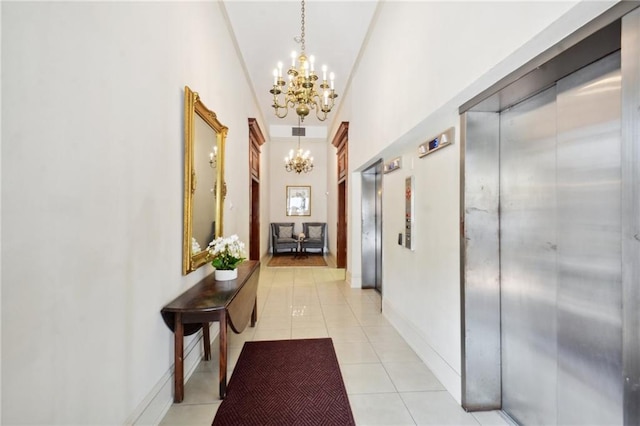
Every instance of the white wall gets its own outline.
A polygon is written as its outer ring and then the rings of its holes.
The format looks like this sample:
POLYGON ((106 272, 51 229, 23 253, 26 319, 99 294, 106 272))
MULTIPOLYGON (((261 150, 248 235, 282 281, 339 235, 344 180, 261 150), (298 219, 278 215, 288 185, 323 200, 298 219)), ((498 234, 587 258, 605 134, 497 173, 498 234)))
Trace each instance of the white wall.
POLYGON ((297 150, 297 138, 273 138, 270 142, 270 163, 269 167, 270 181, 270 222, 294 222, 296 233, 302 232, 302 222, 327 222, 327 153, 326 142, 311 141, 301 138, 301 147, 304 151, 309 150, 314 159, 314 167, 311 172, 298 174, 294 172, 286 172, 284 165, 284 159, 291 149, 297 150), (311 186, 311 216, 286 216, 286 186, 311 186))
MULTIPOLYGON (((0 318, 2 318, 2 279, 3 275, 2 272, 2 262, 0 258, 0 318)), ((0 422, 2 421, 2 386, 0 385, 0 422)), ((1 238, 2 234, 2 220, 0 220, 0 255, 2 250, 2 242, 1 238)), ((2 106, 2 85, 0 81, 0 111, 3 111, 2 106)), ((2 139, 2 119, 0 119, 0 146, 2 139)), ((0 195, 0 219, 1 219, 3 209, 2 208, 2 198, 0 195)), ((2 363, 0 360, 0 384, 2 384, 2 363)), ((2 176, 2 172, 1 149, 0 150, 0 176, 2 176)), ((0 354, 2 354, 2 346, 1 329, 0 332, 0 354)), ((2 22, 2 8, 0 5, 0 22, 2 22)), ((2 32, 0 29, 0 46, 2 46, 2 32)), ((2 56, 0 53, 0 71, 2 64, 2 56)))
POLYGON ((230 194, 225 207, 225 233, 238 233, 245 241, 248 236, 248 117, 258 116, 218 3, 214 2, 99 2, 41 3, 3 2, 2 7, 2 297, 2 424, 122 424, 143 408, 139 405, 171 375, 173 338, 160 316, 160 308, 212 270, 208 265, 186 277, 181 276, 183 177, 183 86, 189 85, 230 129, 227 146, 227 182, 230 194))
POLYGON ((384 2, 380 6, 375 24, 350 87, 343 100, 348 100, 334 119, 332 136, 341 121, 349 121, 350 210, 349 217, 349 274, 353 286, 360 286, 360 198, 359 171, 372 160, 381 156, 387 161, 399 155, 403 157, 403 168, 383 177, 383 310, 386 315, 452 394, 460 401, 460 311, 459 240, 460 155, 458 106, 604 11, 615 2, 517 2, 384 2), (414 233, 415 251, 410 251, 397 244, 397 234, 403 230, 404 208, 404 178, 415 175, 416 223, 414 233), (451 126, 456 128, 455 144, 420 160, 415 152, 419 144, 451 126))
POLYGON ((337 190, 337 149, 332 145, 331 140, 328 139, 326 149, 326 157, 327 161, 326 166, 326 182, 327 196, 326 201, 327 207, 326 218, 327 225, 326 229, 328 242, 328 251, 335 256, 337 253, 337 234, 336 230, 337 224, 337 211, 338 207, 337 190))

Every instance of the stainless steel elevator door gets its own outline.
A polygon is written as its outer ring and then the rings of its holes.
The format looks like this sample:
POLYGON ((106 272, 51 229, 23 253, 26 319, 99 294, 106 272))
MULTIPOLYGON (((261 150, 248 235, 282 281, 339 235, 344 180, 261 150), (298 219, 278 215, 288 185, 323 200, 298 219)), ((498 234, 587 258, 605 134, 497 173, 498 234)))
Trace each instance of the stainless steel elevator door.
POLYGON ((622 380, 621 241, 621 89, 620 56, 618 52, 557 82, 558 129, 557 144, 557 219, 558 251, 557 337, 558 347, 558 424, 584 424, 607 425, 622 424, 623 384, 622 380))
POLYGON ((556 237, 555 214, 556 208, 555 173, 556 119, 555 86, 501 113, 500 132, 500 216, 501 284, 501 328, 503 409, 519 423, 535 425, 554 424, 556 417, 555 385, 556 381, 556 237))
POLYGON ((620 152, 620 55, 616 53, 576 72, 561 80, 553 87, 501 113, 500 205, 501 319, 503 410, 521 424, 579 424, 606 425, 622 423, 621 235, 620 152))
POLYGON ((382 293, 382 169, 383 165, 382 160, 380 160, 362 172, 362 267, 362 288, 373 288, 382 293))

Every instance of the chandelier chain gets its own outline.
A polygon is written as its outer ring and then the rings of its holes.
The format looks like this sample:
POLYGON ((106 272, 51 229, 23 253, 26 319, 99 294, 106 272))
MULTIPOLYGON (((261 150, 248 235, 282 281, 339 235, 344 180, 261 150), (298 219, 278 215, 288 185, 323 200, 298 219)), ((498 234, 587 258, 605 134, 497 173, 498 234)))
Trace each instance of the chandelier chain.
POLYGON ((305 2, 306 1, 302 0, 301 13, 301 47, 303 53, 305 50, 305 2))

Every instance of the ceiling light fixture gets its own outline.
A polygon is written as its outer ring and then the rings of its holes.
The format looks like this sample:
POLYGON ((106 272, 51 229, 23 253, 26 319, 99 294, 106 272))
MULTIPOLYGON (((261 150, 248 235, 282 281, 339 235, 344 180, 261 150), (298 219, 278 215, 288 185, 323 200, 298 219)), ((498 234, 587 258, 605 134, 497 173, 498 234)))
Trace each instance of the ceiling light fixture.
POLYGON ((283 65, 281 61, 273 72, 273 87, 270 91, 273 96, 273 106, 277 117, 282 118, 286 117, 290 108, 294 108, 301 121, 309 114, 311 109, 315 109, 317 118, 321 121, 326 120, 328 114, 334 106, 335 100, 338 96, 335 92, 334 85, 334 72, 329 73, 329 80, 327 80, 327 66, 323 64, 322 69, 323 77, 319 87, 321 94, 316 90, 317 77, 314 66, 315 60, 314 56, 307 57, 305 53, 305 0, 301 1, 301 35, 293 39, 301 45, 301 52, 297 59, 296 67, 296 51, 291 53, 291 66, 287 72, 288 82, 282 77, 283 65), (283 97, 278 96, 283 93, 283 97))
MULTIPOLYGON (((300 147, 300 132, 298 132, 298 149, 294 158, 294 151, 292 150, 289 152, 289 156, 285 157, 285 168, 287 172, 295 171, 298 175, 302 172, 309 173, 313 168, 313 157, 310 157, 310 151, 308 150, 303 153, 300 147)), ((298 127, 300 127, 301 118, 298 116, 298 127)))

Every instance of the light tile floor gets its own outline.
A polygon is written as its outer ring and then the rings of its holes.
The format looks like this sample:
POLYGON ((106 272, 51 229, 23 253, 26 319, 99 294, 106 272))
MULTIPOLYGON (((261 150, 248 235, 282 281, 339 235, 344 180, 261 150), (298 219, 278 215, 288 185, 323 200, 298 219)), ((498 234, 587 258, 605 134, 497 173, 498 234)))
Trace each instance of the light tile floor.
MULTIPOLYGON (((465 412, 380 312, 381 298, 376 291, 350 288, 344 279, 344 270, 332 268, 270 268, 262 265, 258 295, 258 321, 255 328, 248 328, 240 335, 229 332, 229 374, 231 374, 245 341, 327 337, 332 338, 355 419, 358 425, 508 425, 496 411, 471 414, 465 412)), ((216 357, 211 361, 202 361, 185 385, 185 400, 179 404, 173 404, 161 424, 166 425, 210 425, 220 403, 216 382, 218 361, 216 357)))

